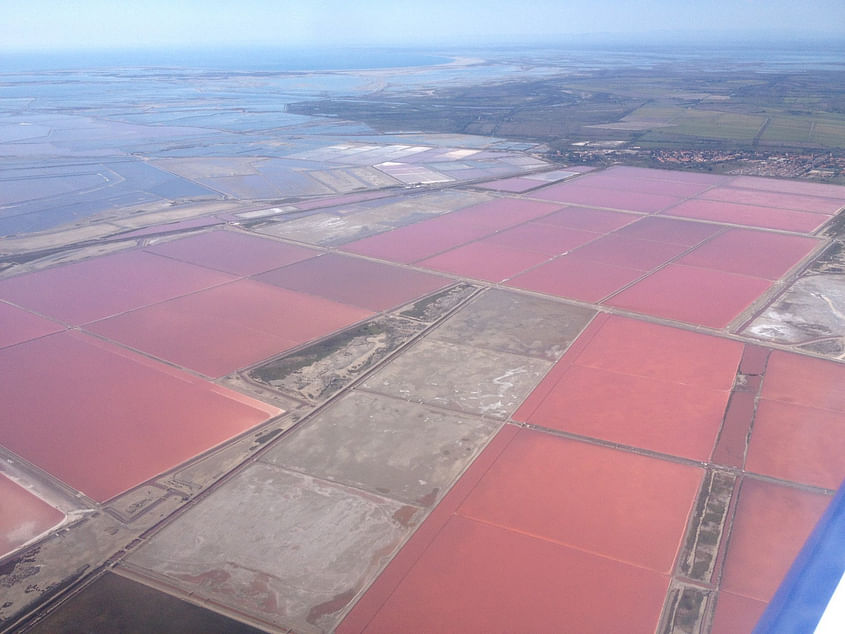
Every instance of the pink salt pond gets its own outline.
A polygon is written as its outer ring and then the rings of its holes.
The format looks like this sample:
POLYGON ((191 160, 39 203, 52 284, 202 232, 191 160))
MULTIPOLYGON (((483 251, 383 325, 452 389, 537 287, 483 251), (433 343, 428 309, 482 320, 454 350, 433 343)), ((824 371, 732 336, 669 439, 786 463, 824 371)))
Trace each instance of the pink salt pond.
POLYGON ((698 219, 757 227, 805 233, 814 232, 831 217, 823 214, 780 209, 753 205, 695 199, 685 201, 664 211, 663 215, 698 219))
POLYGON ((610 305, 640 313, 716 328, 725 327, 769 288, 771 282, 758 278, 710 269, 673 264, 658 271, 607 301, 610 305))
POLYGON ((6 303, 0 301, 0 348, 16 344, 65 329, 62 325, 6 303))
POLYGON ((679 245, 642 240, 621 235, 612 234, 601 238, 575 250, 572 254, 606 264, 615 265, 645 271, 650 270, 668 261, 684 252, 686 247, 679 245))
POLYGON ((78 325, 207 288, 233 280, 231 275, 137 250, 132 250, 0 280, 0 298, 45 315, 73 325, 78 325))
POLYGON ((649 213, 655 213, 674 205, 681 201, 680 197, 643 192, 609 189, 598 186, 594 187, 581 183, 580 180, 553 185, 531 193, 532 197, 559 202, 649 213))
POLYGON ((269 239, 261 238, 231 231, 210 231, 193 236, 156 245, 147 249, 152 252, 182 261, 207 267, 235 275, 252 275, 319 255, 317 251, 269 239))
POLYGON ((280 410, 78 332, 63 332, 0 350, 0 402, 4 403, 5 416, 0 417, 0 444, 97 501, 103 502, 277 415, 280 410))
POLYGON ((684 198, 696 195, 708 189, 711 184, 668 180, 661 180, 654 178, 644 178, 636 176, 627 176, 612 170, 590 174, 577 179, 579 184, 589 187, 603 188, 622 191, 684 198))
POLYGON ((548 258, 544 255, 536 252, 517 249, 483 241, 479 241, 464 245, 420 262, 419 265, 428 268, 492 282, 497 282, 507 279, 528 268, 541 263, 548 258))
POLYGON ((719 225, 700 222, 695 222, 657 216, 649 216, 640 219, 624 227, 618 231, 618 235, 647 240, 681 245, 689 247, 694 246, 725 229, 719 225))
POLYGON ((709 240, 679 261, 683 264, 709 268, 773 280, 778 279, 820 245, 819 241, 813 238, 760 231, 737 229, 732 229, 709 240))
POLYGON ((372 315, 370 311, 247 279, 238 281, 130 312, 88 325, 88 330, 160 358, 186 367, 211 377, 218 377, 360 321, 372 315))
POLYGON ((385 310, 408 302, 433 292, 451 283, 449 279, 396 266, 335 254, 327 254, 262 274, 256 278, 262 282, 287 289, 321 297, 375 311, 385 310))
POLYGON ((508 282, 509 286, 557 296, 592 302, 596 302, 636 280, 644 274, 641 270, 599 262, 578 256, 573 253, 548 262, 515 277, 508 282))
POLYGON ((537 223, 559 226, 587 231, 603 233, 617 229, 635 221, 642 216, 586 207, 571 206, 547 216, 537 219, 537 223))
POLYGON ((64 519, 64 514, 51 506, 4 475, 0 473, 0 558, 53 527, 64 519))
POLYGON ((602 233, 537 222, 528 222, 492 235, 482 240, 484 243, 533 252, 548 256, 558 255, 587 243, 600 237, 602 233))
POLYGON ((482 227, 469 226, 447 230, 437 225, 422 222, 349 243, 342 247, 344 251, 400 263, 411 263, 450 249, 488 234, 493 230, 482 227))
POLYGON ((826 214, 834 214, 845 205, 845 198, 828 198, 786 193, 726 187, 720 187, 709 190, 698 197, 704 199, 752 205, 826 214))

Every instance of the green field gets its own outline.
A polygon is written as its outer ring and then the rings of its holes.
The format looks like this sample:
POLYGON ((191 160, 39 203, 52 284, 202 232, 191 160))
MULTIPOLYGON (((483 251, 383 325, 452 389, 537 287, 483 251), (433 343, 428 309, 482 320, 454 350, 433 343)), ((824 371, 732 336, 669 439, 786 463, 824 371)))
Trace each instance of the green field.
POLYGON ((701 70, 688 62, 681 66, 629 69, 584 71, 578 78, 567 75, 445 88, 424 93, 391 94, 389 100, 376 94, 367 99, 313 101, 294 104, 288 110, 304 114, 319 114, 364 121, 377 129, 397 129, 402 126, 429 131, 466 133, 546 142, 557 148, 567 148, 572 142, 621 143, 648 149, 758 151, 845 151, 845 72, 806 70, 760 73, 740 65, 716 71, 711 66, 701 70))

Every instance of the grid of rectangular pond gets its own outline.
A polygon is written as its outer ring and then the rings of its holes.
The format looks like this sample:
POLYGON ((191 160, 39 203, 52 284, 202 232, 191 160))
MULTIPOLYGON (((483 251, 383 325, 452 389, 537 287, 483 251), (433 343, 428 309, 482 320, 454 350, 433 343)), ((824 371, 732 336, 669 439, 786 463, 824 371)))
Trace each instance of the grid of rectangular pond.
MULTIPOLYGON (((712 454, 743 346, 734 342, 618 317, 598 318, 540 384, 515 418, 584 438, 581 442, 507 425, 427 523, 340 628, 394 629, 407 626, 500 628, 503 623, 549 629, 572 623, 603 632, 625 621, 631 630, 654 631, 682 534, 704 468, 599 446, 588 438, 703 462, 712 454), (563 584, 578 601, 562 603, 546 589, 563 584), (606 610, 588 608, 606 601, 609 582, 616 601, 606 610), (471 560, 456 575, 454 562, 462 556, 471 560)), ((681 256, 608 301, 616 307, 723 328, 819 243, 816 239, 746 229, 652 214, 668 199, 690 196, 736 208, 750 200, 771 204, 764 227, 826 219, 838 191, 774 182, 616 167, 588 180, 545 188, 568 197, 551 203, 507 198, 383 234, 384 241, 349 247, 373 256, 497 280, 531 267, 536 258, 559 257, 516 278, 524 283, 535 270, 540 292, 596 301, 681 256), (599 191, 588 205, 627 200, 621 211, 560 205, 599 191), (492 255, 505 270, 488 274, 494 267, 477 261, 492 255), (555 237, 535 243, 545 227, 555 237)), ((13 279, 0 283, 0 309, 25 322, 35 315, 11 304, 79 323, 130 310, 87 328, 214 377, 369 316, 349 303, 378 311, 419 295, 443 281, 437 276, 333 254, 291 263, 270 258, 239 267, 256 237, 219 231, 160 245, 169 258, 136 251, 111 274, 100 257, 78 274, 106 288, 74 303, 69 296, 45 300, 13 279), (335 279, 345 265, 390 271, 393 282, 371 294, 335 279), (283 288, 208 271, 188 261, 242 275, 272 268, 283 288), (239 236, 231 254, 214 254, 202 240, 229 239, 239 236), (121 271, 141 266, 124 297, 118 287, 121 271), (162 290, 150 287, 150 276, 168 279, 162 290), (285 319, 282 304, 302 314, 285 319), (279 331, 279 316, 292 330, 279 331)), ((57 403, 80 402, 79 420, 53 405, 15 401, 15 408, 37 422, 24 432, 76 434, 64 444, 90 464, 88 471, 60 464, 22 431, 3 429, 12 449, 98 500, 106 499, 271 416, 276 411, 81 333, 24 331, 0 351, 0 362, 24 374, 5 387, 13 401, 34 388, 36 376, 53 391, 57 403), (214 427, 214 434, 173 423, 183 406, 242 421, 234 427, 214 427), (92 429, 106 419, 147 434, 147 419, 171 417, 142 439, 92 429), (180 450, 140 465, 126 459, 131 444, 142 459, 168 443, 180 450), (154 396, 171 394, 163 413, 149 411, 154 396), (90 455, 94 437, 111 459, 90 455), (112 476, 122 458, 125 478, 112 476), (122 408, 145 416, 141 424, 122 408)), ((269 622, 329 628, 419 518, 455 477, 457 466, 441 452, 425 466, 452 465, 438 476, 399 471, 332 460, 330 447, 309 457, 292 443, 287 451, 277 451, 237 477, 254 493, 259 483, 283 484, 258 496, 262 512, 284 497, 285 509, 273 507, 272 517, 292 522, 285 534, 294 550, 332 542, 327 552, 310 551, 300 570, 339 554, 344 564, 299 594, 279 591, 261 570, 252 550, 234 564, 227 553, 184 541, 184 522, 167 530, 133 562, 167 576, 174 585, 234 607, 246 605, 269 622), (354 544, 355 556, 341 552, 351 527, 337 522, 346 537, 288 536, 305 526, 322 529, 337 508, 379 518, 375 533, 354 544), (395 483, 404 487, 398 505, 381 495, 395 483)), ((831 487, 842 474, 838 461, 843 404, 829 365, 776 352, 764 380, 746 467, 729 545, 714 623, 729 628, 733 609, 756 613, 826 502, 824 494, 761 481, 753 472, 810 487, 831 487), (801 517, 774 527, 767 525, 796 507, 801 517)), ((380 413, 385 422, 345 429, 351 446, 359 433, 378 456, 386 433, 405 433, 413 464, 423 463, 426 445, 390 418, 429 416, 438 434, 464 418, 478 435, 444 435, 441 445, 474 451, 514 408, 569 344, 519 340, 538 331, 510 301, 516 293, 487 291, 340 402, 339 408, 380 413)), ((72 265, 21 278, 47 287, 76 277, 72 265)), ((347 419, 327 417, 324 430, 313 424, 290 438, 318 437, 349 425, 347 419)), ((229 497, 222 512, 228 518, 243 514, 243 533, 253 530, 251 510, 229 497)), ((717 220, 763 222, 761 216, 739 214, 717 220)), ((584 309, 522 297, 570 312, 584 309)), ((221 539, 232 529, 218 518, 221 539)), ((287 569, 287 555, 269 559, 287 569)), ((583 326, 590 311, 573 320, 583 326)))
POLYGON ((345 245, 344 250, 401 263, 412 263, 516 225, 545 216, 557 210, 561 206, 533 201, 504 198, 473 205, 443 216, 423 221, 345 245))
MULTIPOLYGON (((817 408, 817 415, 799 417, 805 435, 826 416, 834 447, 841 444, 839 412, 845 408, 838 365, 776 351, 767 365, 768 351, 733 341, 614 316, 600 316, 583 332, 513 417, 540 427, 527 429, 506 425, 341 623, 338 632, 389 631, 406 628, 486 630, 521 629, 528 623, 539 631, 565 629, 577 622, 579 631, 612 632, 623 622, 625 631, 653 632, 671 597, 667 592, 678 555, 697 498, 724 415, 730 390, 748 389, 734 380, 738 370, 748 381, 765 374, 760 407, 817 408), (637 450, 597 446, 587 436, 666 453, 668 459, 644 456, 637 450), (588 370, 603 378, 590 391, 573 380, 572 370, 588 370), (605 408, 606 403, 629 378, 639 381, 635 393, 605 408), (543 432, 544 425, 578 435, 582 440, 560 438, 543 432), (557 397, 579 398, 587 393, 580 408, 566 401, 542 408, 557 397), (562 602, 548 588, 550 584, 578 600, 562 602), (670 395, 675 388, 694 391, 676 402, 670 395), (669 400, 669 412, 661 425, 660 404, 669 400), (678 456, 696 461, 679 465, 678 456), (696 404, 681 414, 682 403, 696 404), (600 414, 591 424, 589 409, 600 414), (606 603, 609 587, 615 601, 606 603)), ((819 470, 800 466, 807 445, 800 432, 793 443, 772 446, 766 424, 752 431, 749 470, 764 463, 754 458, 754 448, 775 466, 794 448, 793 469, 764 472, 790 482, 781 484, 741 475, 735 478, 726 520, 715 537, 719 552, 712 579, 706 581, 714 633, 747 631, 757 619, 830 498, 799 483, 823 485, 836 479, 817 481, 819 470)), ((824 462, 842 474, 835 447, 824 462)))
POLYGON ((507 425, 339 627, 338 632, 391 631, 406 629, 492 631, 503 629, 553 631, 575 627, 583 632, 611 632, 623 621, 626 631, 650 632, 655 630, 668 584, 666 572, 672 563, 702 474, 698 469, 591 446, 507 425), (574 600, 559 601, 560 591, 574 600), (614 602, 606 602, 607 592, 613 592, 614 602))
POLYGON ((304 631, 333 629, 346 607, 370 581, 391 552, 444 493, 501 426, 497 411, 482 419, 473 407, 474 392, 485 379, 501 392, 497 400, 515 399, 514 393, 531 385, 507 372, 512 365, 544 369, 564 351, 590 318, 593 311, 498 290, 481 293, 431 333, 440 350, 457 350, 448 365, 412 351, 386 366, 398 383, 415 384, 414 401, 437 401, 439 397, 454 397, 453 411, 410 400, 401 387, 392 394, 375 393, 364 386, 347 394, 290 433, 261 457, 258 463, 242 471, 203 505, 158 534, 130 560, 140 574, 164 575, 168 584, 207 600, 238 606, 271 623, 304 631), (467 374, 462 394, 455 395, 462 385, 448 378, 441 383, 414 379, 414 374, 435 375, 445 372, 467 374), (251 540, 264 540, 271 533, 273 545, 257 551, 250 546, 251 540), (500 389, 488 378, 502 377, 500 389), (503 311, 511 318, 502 324, 503 311))

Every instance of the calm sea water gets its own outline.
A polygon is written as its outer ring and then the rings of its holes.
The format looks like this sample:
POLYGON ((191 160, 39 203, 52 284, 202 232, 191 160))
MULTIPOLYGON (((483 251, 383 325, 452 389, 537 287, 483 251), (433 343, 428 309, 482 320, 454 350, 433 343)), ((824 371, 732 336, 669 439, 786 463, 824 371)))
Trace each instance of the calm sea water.
POLYGON ((423 51, 386 49, 365 49, 361 48, 310 50, 272 49, 266 48, 230 49, 172 49, 61 51, 39 52, 0 52, 0 72, 18 72, 140 67, 189 68, 208 70, 262 72, 344 70, 394 68, 412 66, 427 66, 450 62, 449 58, 423 51))
MULTIPOLYGON (((34 52, 0 52, 0 73, 137 68, 187 69, 236 72, 264 72, 348 70, 432 66, 449 62, 450 58, 439 52, 422 49, 344 48, 308 49, 247 48, 197 49, 102 50, 34 52)), ((648 66, 668 59, 699 63, 706 61, 717 63, 748 64, 759 70, 793 70, 797 69, 838 70, 845 68, 845 42, 838 40, 822 42, 767 42, 683 43, 650 42, 601 44, 563 41, 534 43, 530 46, 484 47, 468 50, 456 50, 455 54, 490 58, 547 55, 590 59, 592 66, 624 67, 634 65, 648 66)))

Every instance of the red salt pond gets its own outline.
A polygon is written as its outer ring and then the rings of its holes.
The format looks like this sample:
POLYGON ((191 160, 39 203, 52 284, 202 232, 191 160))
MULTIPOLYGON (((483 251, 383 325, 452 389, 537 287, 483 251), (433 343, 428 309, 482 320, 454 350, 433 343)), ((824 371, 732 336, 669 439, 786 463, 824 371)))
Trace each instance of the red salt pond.
POLYGON ((137 250, 132 250, 15 277, 0 281, 0 298, 70 324, 77 325, 227 282, 235 278, 226 274, 137 250))
POLYGON ((490 229, 473 225, 461 227, 450 227, 449 229, 424 221, 418 223, 348 243, 341 248, 345 251, 400 263, 411 263, 450 249, 491 233, 490 229))
POLYGON ((545 433, 521 431, 514 438, 457 510, 460 515, 663 573, 670 573, 702 476, 700 469, 557 437, 545 433))
POLYGON ((734 187, 811 196, 836 198, 841 200, 843 196, 843 188, 839 185, 833 185, 803 182, 794 180, 785 180, 743 176, 739 176, 731 180, 729 186, 734 187))
POLYGON ((676 264, 671 264, 608 300, 607 304, 645 314, 716 328, 725 327, 769 288, 771 282, 758 278, 720 271, 676 264))
POLYGON ((448 522, 438 537, 369 622, 359 624, 354 616, 342 624, 337 632, 555 632, 576 631, 582 634, 603 634, 616 631, 624 623, 624 631, 632 634, 653 632, 657 625, 669 580, 660 574, 504 528, 457 516, 448 522))
POLYGON ((643 275, 642 271, 603 263, 579 257, 571 253, 541 265, 514 278, 508 282, 508 286, 591 302, 596 302, 627 285, 643 275))
POLYGON ((336 254, 329 254, 264 273, 255 279, 272 285, 321 297, 375 311, 386 310, 431 293, 452 283, 449 279, 399 267, 336 254))
POLYGON ((0 398, 5 414, 0 420, 0 443, 14 452, 97 501, 105 501, 277 415, 279 410, 81 333, 64 332, 0 350, 0 398))
MULTIPOLYGON (((717 443, 713 451, 711 462, 721 465, 738 468, 743 468, 747 451, 747 444, 756 406, 756 391, 737 391, 732 394, 724 415, 724 419, 717 443)), ((754 389, 759 382, 760 377, 751 377, 746 381, 745 388, 754 389)))
POLYGON ((738 373, 747 375, 741 386, 738 384, 736 389, 731 395, 717 443, 711 458, 712 463, 729 467, 744 468, 749 435, 753 424, 754 414, 757 404, 757 398, 771 351, 764 347, 745 343, 738 373))
POLYGON ((218 377, 360 321, 372 315, 369 311, 250 280, 242 280, 127 313, 89 325, 89 330, 142 351, 213 377, 218 377))
POLYGON ((616 317, 612 317, 590 327, 578 346, 572 347, 514 415, 514 419, 545 427, 697 460, 707 460, 713 448, 743 349, 741 344, 672 328, 616 317))
POLYGON ((500 282, 546 260, 547 256, 539 253, 492 244, 485 240, 468 244, 419 262, 419 266, 464 276, 494 282, 500 282))
MULTIPOLYGON (((610 316, 585 346, 583 351, 577 352, 577 364, 621 374, 635 375, 666 382, 675 382, 693 385, 701 388, 727 391, 732 388, 739 363, 743 356, 743 345, 734 341, 628 318, 610 316)), ((571 357, 568 352, 563 359, 571 357)))
POLYGON ((845 390, 842 389, 845 384, 845 366, 827 361, 775 350, 770 357, 761 396, 767 399, 839 412, 845 412, 845 390))
POLYGON ((696 172, 666 170, 627 166, 615 166, 608 169, 605 173, 623 177, 632 177, 673 182, 700 183, 713 185, 727 182, 731 180, 731 177, 717 174, 708 174, 696 172))
POLYGON ((647 216, 620 229, 616 234, 639 239, 683 245, 689 247, 694 246, 725 229, 718 225, 654 216, 647 216))
POLYGON ((734 634, 751 632, 766 608, 767 603, 748 598, 726 591, 718 592, 716 607, 710 634, 734 634))
POLYGON ((700 195, 699 198, 744 204, 826 214, 834 214, 845 205, 845 198, 826 198, 814 196, 792 194, 726 187, 718 187, 710 190, 700 195))
POLYGON ((728 392, 720 392, 677 383, 665 383, 636 376, 622 375, 575 365, 568 370, 561 381, 538 407, 528 422, 543 427, 697 460, 707 460, 711 454, 729 396, 728 392))
POLYGON ((845 463, 842 458, 845 453, 845 411, 839 412, 760 399, 754 421, 753 430, 746 463, 746 470, 782 479, 829 489, 837 489, 845 479, 845 463))
POLYGON ((0 558, 61 522, 65 517, 63 513, 54 508, 13 481, 0 473, 0 558))
POLYGON ((536 221, 540 223, 600 233, 608 232, 633 222, 642 217, 638 215, 621 213, 584 207, 568 207, 536 221))
MULTIPOLYGON (((475 205, 450 214, 404 227, 347 244, 342 249, 355 253, 402 263, 418 262, 462 245, 528 221, 551 224, 555 226, 598 232, 604 232, 633 221, 634 216, 595 209, 569 208, 559 211, 560 205, 504 198, 475 205)), ((552 232, 559 235, 564 232, 552 232)))
POLYGON ((722 578, 721 589, 765 603, 770 600, 801 548, 830 501, 828 496, 799 489, 756 480, 745 477, 742 483, 736 513, 731 531, 722 578))
POLYGON ((538 222, 528 222, 484 238, 482 242, 525 251, 530 251, 551 257, 568 251, 600 237, 601 233, 576 229, 538 222))
POLYGON ((156 245, 146 250, 179 260, 236 275, 252 275, 319 255, 317 251, 272 240, 257 237, 231 231, 211 231, 189 237, 156 245))
POLYGON ((686 247, 680 245, 642 240, 625 236, 612 234, 599 239, 575 250, 573 255, 604 263, 638 270, 647 271, 667 262, 685 251, 686 247))
POLYGON ((771 350, 762 346, 750 344, 746 344, 740 366, 740 372, 745 374, 760 375, 765 373, 771 350))
MULTIPOLYGON (((454 212, 423 221, 405 228, 408 234, 421 232, 438 234, 441 240, 448 240, 449 235, 462 236, 464 242, 491 234, 496 231, 517 225, 524 222, 543 217, 560 209, 560 205, 509 198, 501 198, 470 206, 454 212)), ((399 234, 402 239, 406 239, 407 235, 399 234)), ((397 231, 389 235, 397 235, 397 231)))
POLYGON ((821 244, 817 239, 761 231, 734 229, 710 239, 680 260, 681 264, 710 268, 772 280, 777 280, 821 244))
POLYGON ((583 185, 578 181, 557 184, 532 192, 531 196, 536 198, 564 203, 571 203, 598 207, 654 213, 679 203, 682 198, 664 195, 593 187, 583 185))
POLYGON ((823 214, 803 212, 766 207, 707 200, 688 200, 664 211, 664 215, 692 218, 750 226, 806 233, 813 232, 831 217, 823 214))
POLYGON ((29 312, 0 301, 0 348, 16 344, 63 330, 64 326, 29 312))
POLYGON ((451 218, 467 220, 493 230, 508 228, 524 222, 541 218, 561 209, 560 205, 515 198, 500 198, 467 207, 447 215, 428 221, 432 223, 447 222, 451 218))
POLYGON ((710 187, 710 183, 701 183, 653 179, 636 176, 627 176, 611 170, 583 176, 577 180, 577 184, 589 187, 659 195, 683 198, 691 197, 704 191, 710 187))
POLYGON ((770 356, 753 426, 746 467, 750 471, 788 480, 830 489, 838 488, 845 476, 842 456, 845 451, 845 392, 841 389, 845 382, 845 366, 828 361, 775 351, 770 356))
POLYGON ((652 632, 656 629, 669 580, 665 573, 671 568, 702 476, 699 469, 505 426, 340 625, 338 632, 437 631, 570 631, 603 633, 618 630, 621 622, 626 632, 652 632))

